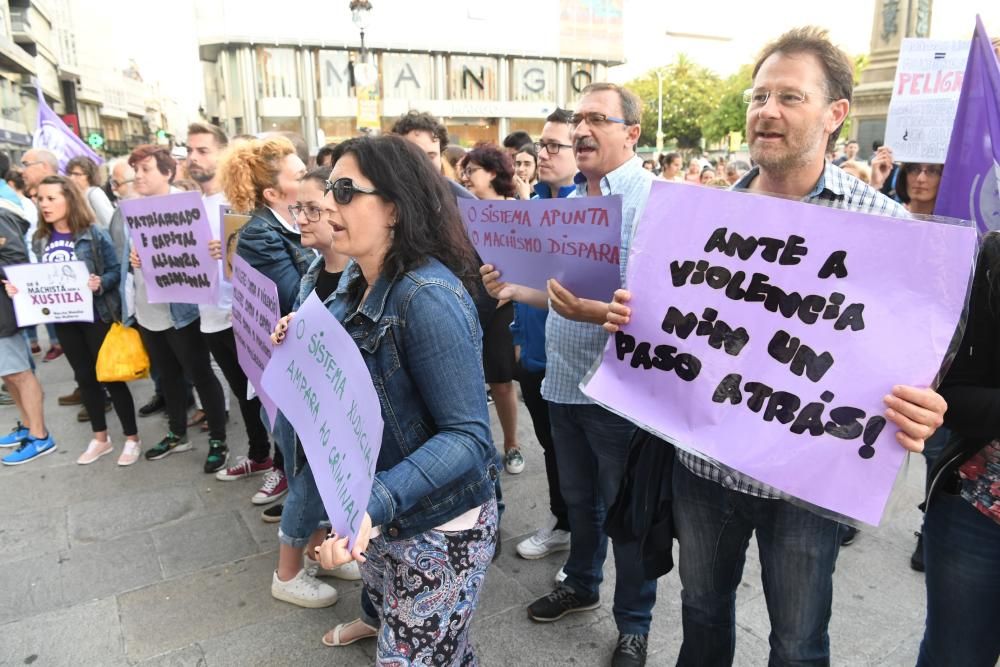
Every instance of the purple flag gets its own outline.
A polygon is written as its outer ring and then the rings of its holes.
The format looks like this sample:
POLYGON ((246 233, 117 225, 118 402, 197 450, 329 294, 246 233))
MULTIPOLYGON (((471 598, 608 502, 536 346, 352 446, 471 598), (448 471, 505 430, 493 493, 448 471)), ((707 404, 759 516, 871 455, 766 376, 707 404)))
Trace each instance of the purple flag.
POLYGON ((546 291, 548 278, 554 278, 577 297, 604 300, 620 286, 621 196, 520 200, 492 200, 458 199, 459 206, 474 246, 485 263, 494 265, 501 273, 500 280, 546 291))
POLYGON ((885 420, 883 398, 895 384, 930 386, 952 339, 965 302, 977 237, 973 227, 876 216, 770 197, 655 181, 629 256, 627 282, 632 293, 630 322, 607 344, 599 369, 585 381, 584 392, 599 403, 684 448, 705 455, 807 503, 877 525, 905 452, 895 439, 896 426, 885 420))
POLYGON ((350 536, 349 542, 352 548, 367 507, 382 439, 383 424, 380 402, 366 364, 355 341, 313 292, 296 312, 283 344, 275 348, 262 378, 264 388, 275 400, 280 410, 294 427, 306 453, 316 485, 333 528, 339 536, 350 536))
POLYGON ((942 179, 935 207, 935 214, 975 221, 981 233, 1000 229, 1000 66, 981 20, 977 15, 977 22, 971 46, 961 93, 942 179))
POLYGON ((216 305, 218 301, 218 284, 219 262, 212 258, 208 246, 213 237, 201 194, 197 192, 180 192, 166 195, 146 197, 121 201, 120 208, 130 231, 132 243, 142 262, 142 274, 146 281, 147 294, 150 303, 179 303, 216 305))
POLYGON ((278 406, 262 387, 261 378, 273 351, 270 336, 280 316, 278 292, 274 282, 251 266, 240 256, 233 254, 232 259, 233 306, 232 311, 233 331, 237 347, 238 362, 261 401, 273 429, 278 406))
POLYGON ((40 84, 36 82, 36 88, 38 92, 38 105, 37 128, 34 133, 32 144, 33 148, 44 149, 53 153, 58 159, 60 171, 65 172, 67 162, 74 157, 81 156, 88 157, 99 165, 105 161, 76 135, 48 105, 45 101, 40 84))

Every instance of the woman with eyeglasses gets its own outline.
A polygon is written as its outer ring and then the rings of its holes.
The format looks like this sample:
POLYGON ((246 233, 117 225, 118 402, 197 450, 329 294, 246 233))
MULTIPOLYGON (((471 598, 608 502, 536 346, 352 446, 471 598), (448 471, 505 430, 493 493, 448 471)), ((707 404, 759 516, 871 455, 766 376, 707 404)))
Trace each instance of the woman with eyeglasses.
POLYGON ((880 146, 871 162, 871 186, 884 191, 886 183, 892 184, 895 195, 911 213, 932 216, 943 172, 943 165, 922 163, 894 163, 893 153, 889 146, 880 146))
MULTIPOLYGON (((513 382, 516 368, 516 362, 513 337, 510 327, 514 318, 514 303, 508 299, 498 302, 495 313, 486 326, 483 338, 483 364, 486 381, 489 385, 503 433, 504 466, 509 474, 519 474, 524 470, 525 462, 519 447, 517 432, 517 397, 513 382)), ((478 144, 465 157, 465 172, 470 183, 470 191, 481 200, 502 200, 515 198, 514 167, 510 156, 493 144, 478 144)))
MULTIPOLYGON (((296 603, 300 589, 315 591, 316 606, 323 606, 331 591, 333 600, 338 599, 334 588, 316 579, 321 576, 331 576, 346 580, 357 580, 361 578, 357 563, 352 561, 336 568, 323 569, 314 558, 316 548, 322 543, 327 530, 320 525, 326 520, 326 514, 307 460, 292 426, 279 411, 273 429, 274 439, 288 465, 286 471, 288 493, 285 498, 279 526, 279 559, 272 585, 272 593, 276 598, 296 603)), ((326 167, 308 172, 299 184, 297 201, 287 208, 300 230, 302 245, 319 253, 300 280, 299 288, 291 313, 314 291, 326 303, 331 302, 343 271, 349 260, 334 249, 332 220, 335 210, 333 200, 325 195, 330 169, 326 167)))
POLYGON ((359 560, 366 589, 379 617, 376 664, 477 664, 468 634, 497 540, 496 466, 490 432, 481 361, 481 333, 470 291, 479 289, 475 257, 450 190, 419 149, 398 136, 353 139, 338 145, 334 155, 332 182, 334 248, 352 259, 330 309, 356 341, 365 341, 360 350, 372 375, 385 422, 372 493, 353 550, 347 550, 347 538, 335 535, 323 543, 319 553, 324 568, 359 560))
MULTIPOLYGON (((137 460, 140 447, 133 396, 125 382, 99 383, 96 374, 97 357, 112 322, 121 319, 121 302, 119 297, 120 263, 112 243, 106 232, 95 225, 94 215, 78 186, 64 176, 48 176, 40 182, 36 195, 40 218, 32 243, 34 253, 42 263, 81 261, 85 263, 89 274, 88 287, 93 293, 93 322, 69 322, 56 324, 55 329, 74 374, 94 434, 85 451, 75 461, 81 465, 88 465, 113 451, 105 417, 105 387, 110 395, 126 440, 118 465, 130 465, 137 460)), ((17 294, 18 286, 5 281, 7 295, 17 294)))
POLYGON ((68 160, 66 167, 66 173, 69 179, 78 187, 95 214, 97 223, 104 229, 108 229, 114 209, 107 195, 100 186, 98 165, 89 158, 83 156, 79 156, 68 160))
MULTIPOLYGON (((302 245, 300 229, 289 207, 298 203, 299 182, 307 172, 292 143, 283 137, 235 141, 219 167, 223 191, 233 210, 251 215, 251 219, 241 228, 235 253, 275 283, 278 293, 280 314, 285 315, 291 311, 299 291, 300 280, 315 258, 315 253, 302 245)), ((301 571, 301 550, 283 545, 279 555, 279 570, 272 580, 272 596, 305 607, 331 606, 336 600, 336 591, 327 585, 315 586, 316 580, 281 579, 278 574, 301 571)), ((288 491, 286 472, 294 463, 285 461, 280 447, 275 446, 272 467, 264 472, 263 484, 251 500, 256 505, 270 504, 284 497, 288 491)), ((263 519, 269 522, 280 521, 283 509, 279 503, 263 511, 263 519)))

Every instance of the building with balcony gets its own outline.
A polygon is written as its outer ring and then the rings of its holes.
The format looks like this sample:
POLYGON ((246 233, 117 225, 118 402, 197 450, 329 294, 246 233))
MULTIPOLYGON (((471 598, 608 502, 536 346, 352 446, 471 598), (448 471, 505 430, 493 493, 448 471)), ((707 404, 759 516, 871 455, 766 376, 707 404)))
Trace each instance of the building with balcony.
POLYGON ((480 0, 374 0, 365 35, 365 59, 377 69, 368 89, 359 85, 371 68, 364 68, 360 34, 352 19, 347 0, 325 3, 286 0, 280 12, 268 12, 266 22, 242 0, 204 0, 198 3, 198 32, 205 83, 205 115, 233 134, 285 130, 303 134, 313 152, 319 145, 357 135, 359 116, 373 114, 382 130, 390 129, 395 119, 410 109, 425 110, 443 119, 455 143, 470 145, 481 140, 498 141, 515 128, 539 134, 545 117, 557 107, 571 105, 588 82, 606 80, 608 67, 623 62, 622 0, 510 0, 504 3, 487 3, 480 0), (435 16, 449 15, 449 30, 434 33, 435 16))

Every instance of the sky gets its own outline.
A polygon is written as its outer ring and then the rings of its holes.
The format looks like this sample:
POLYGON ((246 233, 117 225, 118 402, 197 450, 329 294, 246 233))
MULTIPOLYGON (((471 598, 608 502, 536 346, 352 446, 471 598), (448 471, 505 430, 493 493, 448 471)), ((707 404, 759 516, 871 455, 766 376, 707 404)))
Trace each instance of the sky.
MULTIPOLYGON (((751 62, 761 46, 788 28, 813 23, 828 28, 834 41, 852 55, 869 52, 875 0, 842 0, 822 5, 804 0, 713 0, 709 2, 666 0, 625 0, 625 65, 611 69, 610 78, 622 83, 656 66, 672 62, 680 51, 723 76, 732 73, 743 63, 751 62), (698 34, 714 39, 691 39, 679 35, 698 34)), ((93 7, 109 17, 108 25, 119 25, 113 38, 119 53, 132 55, 146 80, 160 80, 162 90, 193 115, 203 96, 203 84, 197 49, 198 41, 194 28, 194 0, 173 0, 151 18, 146 4, 127 0, 104 0, 93 7), (169 49, 149 48, 153 36, 166 39, 169 49)), ((931 38, 966 39, 971 36, 977 11, 981 14, 988 32, 1000 35, 1000 0, 937 0, 932 11, 931 38)), ((445 35, 449 32, 447 14, 435 15, 434 22, 445 35)), ((374 0, 378 3, 409 2, 416 0, 374 0)))

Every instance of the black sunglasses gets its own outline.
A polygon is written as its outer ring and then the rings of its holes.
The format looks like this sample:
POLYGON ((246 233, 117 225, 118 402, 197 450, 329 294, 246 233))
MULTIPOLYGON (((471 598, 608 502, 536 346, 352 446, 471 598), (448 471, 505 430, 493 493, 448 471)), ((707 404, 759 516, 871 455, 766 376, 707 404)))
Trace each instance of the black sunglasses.
POLYGON ((348 205, 352 200, 355 193, 364 194, 380 194, 375 188, 364 188, 357 186, 351 178, 343 177, 333 182, 327 181, 324 190, 324 195, 328 194, 332 192, 335 202, 340 205, 348 205))

